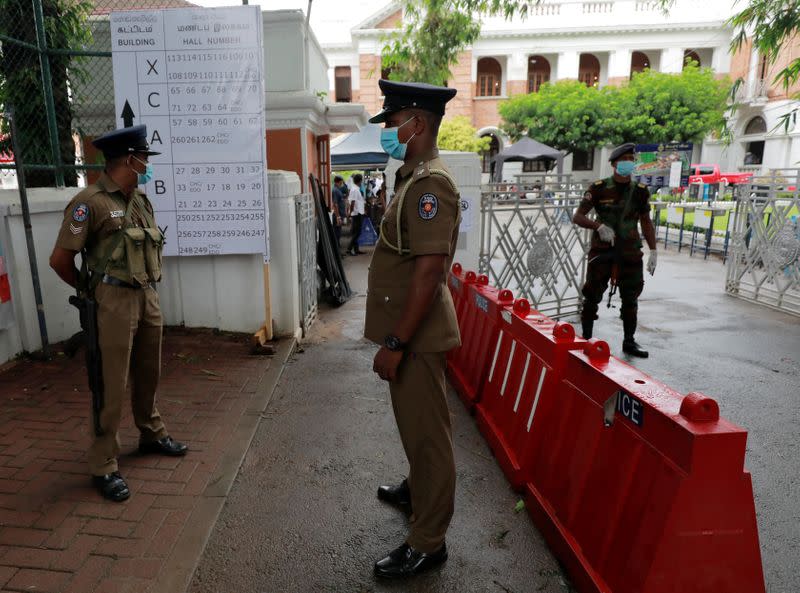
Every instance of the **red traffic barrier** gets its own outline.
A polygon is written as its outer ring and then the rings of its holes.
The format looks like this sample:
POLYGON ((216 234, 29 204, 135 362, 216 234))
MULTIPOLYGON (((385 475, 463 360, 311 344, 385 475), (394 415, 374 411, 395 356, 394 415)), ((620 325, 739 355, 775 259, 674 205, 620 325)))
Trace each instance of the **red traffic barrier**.
POLYGON ((476 407, 476 417, 479 429, 485 437, 505 474, 515 489, 521 489, 526 481, 525 469, 528 464, 528 457, 538 448, 547 444, 542 441, 540 426, 546 423, 558 395, 556 391, 563 377, 567 354, 570 349, 583 348, 584 340, 576 339, 573 327, 567 323, 558 323, 546 316, 532 310, 525 299, 518 299, 512 307, 506 307, 500 316, 502 322, 493 339, 483 347, 493 353, 480 400, 476 407))
POLYGON ((569 353, 553 409, 541 429, 542 446, 534 447, 528 459, 526 497, 528 511, 561 561, 565 564, 577 589, 583 593, 675 593, 763 593, 764 585, 751 480, 744 468, 746 431, 720 418, 717 402, 697 392, 684 396, 609 355, 607 345, 591 339, 582 352, 569 353))
POLYGON ((468 284, 466 300, 459 321, 462 339, 462 344, 460 348, 452 352, 448 359, 448 378, 467 408, 471 409, 481 396, 481 391, 484 384, 490 358, 490 352, 486 345, 494 342, 502 322, 501 315, 504 306, 513 303, 513 294, 507 290, 499 290, 488 286, 488 276, 478 276, 474 284, 468 284))

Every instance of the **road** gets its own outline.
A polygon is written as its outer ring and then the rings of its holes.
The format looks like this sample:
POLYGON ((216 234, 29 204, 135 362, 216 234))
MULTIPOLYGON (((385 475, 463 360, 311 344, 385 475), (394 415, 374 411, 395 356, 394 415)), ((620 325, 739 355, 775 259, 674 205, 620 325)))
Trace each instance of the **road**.
MULTIPOLYGON (((346 260, 351 283, 359 293, 345 307, 323 311, 303 349, 289 364, 261 424, 189 590, 193 593, 254 592, 453 592, 463 593, 543 591, 549 593, 570 591, 567 581, 525 513, 513 512, 518 498, 508 487, 473 422, 455 396, 450 399, 455 428, 458 477, 456 513, 448 540, 452 558, 440 572, 398 587, 374 582, 371 574, 372 562, 403 540, 405 517, 375 499, 376 486, 403 476, 404 462, 385 385, 370 372, 374 347, 361 338, 367 256, 346 260)), ((720 262, 673 252, 662 252, 656 277, 648 280, 640 306, 640 342, 651 351, 651 359, 630 362, 681 392, 701 391, 718 400, 722 415, 749 430, 747 469, 752 472, 765 575, 769 593, 793 593, 800 590, 800 574, 793 568, 800 553, 800 491, 798 442, 800 438, 800 323, 797 319, 724 295, 724 268, 720 262)), ((609 341, 614 354, 620 355, 622 329, 617 310, 602 309, 595 336, 609 341)))

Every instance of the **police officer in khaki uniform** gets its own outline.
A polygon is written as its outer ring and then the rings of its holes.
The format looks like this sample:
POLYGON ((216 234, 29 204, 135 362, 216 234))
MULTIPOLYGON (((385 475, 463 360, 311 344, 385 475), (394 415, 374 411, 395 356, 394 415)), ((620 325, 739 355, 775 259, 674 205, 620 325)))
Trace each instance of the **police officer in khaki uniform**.
POLYGON ((456 90, 417 83, 378 81, 385 97, 383 111, 369 120, 374 123, 386 122, 380 142, 390 156, 405 161, 395 176, 395 194, 386 211, 369 272, 365 336, 381 346, 374 359, 373 370, 389 384, 394 413, 409 466, 408 478, 399 485, 379 487, 378 498, 412 511, 410 533, 404 543, 375 564, 375 575, 386 578, 407 578, 441 564, 447 560, 445 537, 454 509, 455 471, 449 409, 446 400, 446 352, 461 344, 453 301, 445 283, 454 253, 460 225, 459 194, 451 175, 438 155, 436 141, 446 102, 456 94, 456 90))
POLYGON ((155 283, 161 279, 161 255, 163 237, 155 221, 152 204, 136 186, 144 184, 152 177, 152 165, 148 164, 148 156, 158 154, 148 148, 146 125, 140 125, 110 132, 94 140, 93 145, 104 153, 106 167, 98 180, 76 195, 65 210, 65 216, 49 264, 65 282, 94 297, 97 303, 98 338, 102 361, 103 403, 95 436, 88 455, 93 483, 103 496, 114 501, 126 500, 130 494, 127 484, 118 471, 117 458, 120 448, 118 432, 123 404, 130 386, 134 421, 140 432, 139 452, 176 456, 185 455, 188 447, 171 439, 155 405, 155 396, 160 373, 162 318, 155 283), (74 259, 77 252, 82 252, 89 276, 76 269, 74 259))
POLYGON ((633 182, 632 177, 635 166, 635 145, 627 142, 613 150, 609 158, 614 171, 612 177, 596 181, 590 186, 573 218, 575 224, 593 231, 585 284, 582 291, 585 298, 582 311, 582 333, 585 338, 592 338, 594 322, 597 318, 598 306, 609 283, 618 286, 621 300, 621 315, 624 329, 623 352, 636 357, 647 358, 649 354, 635 340, 638 316, 638 299, 644 287, 642 242, 639 232, 639 225, 650 250, 647 269, 651 275, 655 273, 657 259, 655 230, 650 217, 649 193, 645 185, 633 182), (593 220, 587 216, 594 209, 598 219, 593 220))

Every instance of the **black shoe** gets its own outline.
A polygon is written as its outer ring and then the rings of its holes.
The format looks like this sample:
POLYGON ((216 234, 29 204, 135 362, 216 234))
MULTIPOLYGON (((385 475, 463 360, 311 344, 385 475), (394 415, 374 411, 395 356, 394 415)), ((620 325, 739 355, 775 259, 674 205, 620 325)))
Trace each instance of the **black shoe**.
POLYGON ((588 340, 592 338, 593 330, 593 322, 588 322, 582 321, 582 337, 588 340))
POLYGON ((623 352, 632 356, 642 358, 648 358, 649 356, 648 351, 643 350, 640 345, 638 345, 634 339, 630 338, 623 341, 623 352))
POLYGON ((448 556, 445 543, 437 552, 429 554, 423 553, 413 549, 408 545, 404 544, 376 563, 374 569, 375 576, 387 579, 401 579, 411 577, 439 566, 447 560, 448 556))
POLYGON ((188 450, 187 445, 175 441, 169 436, 158 440, 149 442, 140 442, 138 449, 141 454, 159 454, 169 456, 182 456, 186 454, 188 450))
POLYGON ((116 502, 124 501, 130 497, 130 491, 126 482, 119 472, 113 472, 113 473, 100 476, 92 476, 92 482, 95 487, 101 494, 106 499, 116 502))
POLYGON ((408 486, 407 480, 403 480, 398 486, 389 486, 383 485, 378 488, 378 499, 397 506, 406 507, 404 506, 410 507, 411 501, 410 490, 408 486))

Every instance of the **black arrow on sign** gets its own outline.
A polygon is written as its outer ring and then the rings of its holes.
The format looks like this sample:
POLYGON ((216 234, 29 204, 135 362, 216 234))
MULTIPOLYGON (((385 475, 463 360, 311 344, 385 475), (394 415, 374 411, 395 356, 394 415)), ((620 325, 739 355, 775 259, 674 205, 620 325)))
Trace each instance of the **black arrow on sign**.
POLYGON ((135 117, 134 113, 128 101, 126 99, 121 115, 124 123, 124 127, 133 127, 133 120, 135 117))

